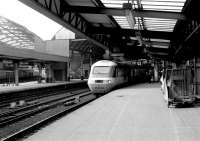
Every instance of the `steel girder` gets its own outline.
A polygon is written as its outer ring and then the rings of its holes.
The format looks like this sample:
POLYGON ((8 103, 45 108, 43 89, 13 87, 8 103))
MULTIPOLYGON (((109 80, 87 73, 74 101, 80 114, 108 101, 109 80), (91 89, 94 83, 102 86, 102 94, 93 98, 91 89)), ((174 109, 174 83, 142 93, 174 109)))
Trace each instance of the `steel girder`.
MULTIPOLYGON (((104 5, 101 1, 102 0, 91 0, 91 2, 95 5, 97 6, 95 7, 102 7, 103 9, 104 5)), ((111 15, 108 15, 108 16, 114 25, 116 25, 116 27, 120 28, 120 26, 119 25, 111 15)))
MULTIPOLYGON (((79 6, 71 6, 67 8, 69 9, 65 9, 69 12, 76 12, 80 13, 95 14, 102 14, 116 16, 126 16, 125 12, 126 14, 127 9, 119 8, 115 8, 97 7, 79 6)), ((186 20, 186 16, 184 14, 176 12, 167 12, 161 11, 143 10, 131 10, 133 13, 135 17, 145 17, 156 18, 171 19, 186 20)))
POLYGON ((91 24, 88 22, 78 13, 74 11, 73 12, 65 10, 69 8, 69 6, 65 0, 18 0, 20 1, 36 10, 50 18, 60 24, 74 32, 91 41, 95 44, 104 49, 104 50, 109 49, 109 47, 111 43, 107 38, 106 40, 107 37, 102 35, 98 35, 98 36, 93 34, 93 35, 88 32, 89 30, 87 29, 93 28, 91 24))
POLYGON ((91 34, 92 33, 101 34, 105 34, 116 35, 120 33, 123 36, 130 36, 135 37, 135 34, 138 32, 140 32, 142 36, 143 37, 147 38, 164 39, 170 40, 174 38, 174 34, 171 32, 154 31, 145 30, 141 30, 125 29, 112 28, 98 27, 100 28, 96 28, 90 29, 91 34))
POLYGON ((189 57, 193 57, 190 55, 200 56, 198 53, 196 45, 199 44, 200 30, 200 22, 196 20, 191 20, 193 21, 187 22, 178 28, 182 28, 183 29, 178 31, 180 32, 176 33, 180 35, 177 41, 173 41, 173 42, 175 45, 174 50, 174 54, 176 58, 180 58, 181 56, 187 59, 189 57), (187 53, 190 52, 190 54, 187 53))

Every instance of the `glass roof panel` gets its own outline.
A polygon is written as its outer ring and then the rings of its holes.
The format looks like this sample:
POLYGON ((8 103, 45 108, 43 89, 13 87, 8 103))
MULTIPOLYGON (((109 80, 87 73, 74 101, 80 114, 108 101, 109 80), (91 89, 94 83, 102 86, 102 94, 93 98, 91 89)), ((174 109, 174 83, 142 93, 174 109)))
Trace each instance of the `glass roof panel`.
POLYGON ((182 12, 180 10, 176 9, 157 9, 149 8, 144 9, 146 10, 159 11, 172 12, 170 11, 177 12, 182 12))
POLYGON ((178 2, 183 3, 187 0, 144 0, 142 1, 147 1, 160 2, 169 2, 180 3, 178 2))
POLYGON ((141 2, 143 6, 145 5, 160 6, 166 6, 179 7, 183 7, 184 6, 184 2, 180 2, 176 3, 176 1, 169 2, 167 1, 151 1, 147 0, 146 2, 146 0, 142 0, 141 2))
POLYGON ((12 43, 12 46, 19 46, 21 44, 19 43, 12 43))
POLYGON ((6 42, 12 40, 9 38, 5 38, 0 40, 3 42, 6 42))
POLYGON ((103 4, 107 7, 118 8, 122 8, 122 5, 120 4, 103 4))
MULTIPOLYGON (((121 8, 123 7, 123 3, 132 3, 132 7, 133 11, 135 9, 140 11, 144 10, 148 10, 166 12, 176 12, 181 13, 183 7, 186 1, 187 0, 101 0, 105 7, 117 8, 121 8)), ((174 28, 176 24, 177 20, 173 19, 157 18, 148 18, 144 16, 145 17, 134 17, 135 23, 134 27, 129 24, 130 21, 128 19, 131 17, 121 16, 114 16, 114 18, 121 28, 129 28, 137 30, 147 30, 154 31, 169 32, 173 32, 174 28)), ((171 40, 155 39, 151 39, 149 40, 155 43, 149 46, 152 46, 150 47, 163 48, 168 48, 170 41, 171 40)), ((137 37, 131 37, 132 40, 137 40, 137 37)), ((146 38, 142 39, 145 40, 145 39, 146 38)))
POLYGON ((162 45, 151 45, 152 47, 161 48, 168 48, 168 46, 162 45))
POLYGON ((36 35, 32 33, 24 27, 13 22, 5 18, 0 16, 0 42, 4 42, 3 43, 8 45, 9 46, 18 48, 35 49, 34 43, 35 41, 35 37, 36 35))
POLYGON ((150 9, 160 11, 167 11, 176 12, 174 11, 178 12, 181 12, 182 8, 183 7, 177 7, 165 6, 151 5, 143 5, 143 9, 146 10, 150 9))
POLYGON ((143 7, 143 10, 148 10, 163 11, 177 12, 181 12, 182 9, 184 5, 186 0, 142 0, 141 3, 143 7))
POLYGON ((1 34, 1 31, 0 34, 0 39, 2 39, 6 37, 5 35, 1 34))
POLYGON ((165 31, 172 32, 177 20, 167 19, 151 18, 144 18, 145 25, 147 29, 147 30, 160 31, 165 31))
POLYGON ((151 39, 151 41, 160 42, 164 42, 169 43, 170 41, 171 40, 159 39, 151 39))
POLYGON ((116 21, 117 21, 121 28, 126 28, 124 29, 128 28, 131 28, 126 17, 124 16, 113 16, 116 21))
MULTIPOLYGON (((128 0, 101 0, 101 2, 105 5, 103 6, 109 7, 118 8, 122 8, 123 3, 128 3, 128 0)), ((130 0, 129 2, 131 3, 133 1, 130 0)))
MULTIPOLYGON (((124 2, 125 3, 132 3, 132 5, 133 9, 146 10, 161 11, 166 12, 164 11, 175 12, 181 12, 186 0, 101 0, 105 7, 120 8, 122 8, 124 2)), ((155 31, 163 31, 172 32, 177 21, 178 20, 166 19, 151 18, 141 17, 135 17, 135 21, 136 21, 135 25, 133 29, 141 30, 145 29, 155 31)), ((130 23, 129 22, 126 18, 126 16, 122 16, 120 17, 118 16, 114 16, 114 18, 120 26, 122 28, 131 28, 131 24, 130 26, 126 25, 130 23)))
POLYGON ((10 40, 12 41, 8 41, 7 44, 17 43, 16 42, 16 40, 10 40))

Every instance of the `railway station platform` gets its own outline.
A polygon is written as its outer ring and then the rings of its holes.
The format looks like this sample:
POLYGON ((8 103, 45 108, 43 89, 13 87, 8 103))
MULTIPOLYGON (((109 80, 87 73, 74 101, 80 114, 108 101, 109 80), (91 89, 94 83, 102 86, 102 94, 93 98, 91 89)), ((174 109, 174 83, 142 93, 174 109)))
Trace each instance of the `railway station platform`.
POLYGON ((39 83, 36 81, 29 82, 23 83, 19 83, 19 85, 17 86, 13 84, 7 85, 0 84, 0 94, 14 92, 25 90, 34 89, 48 87, 60 85, 64 84, 77 83, 84 81, 85 81, 87 80, 83 80, 73 79, 75 80, 67 81, 60 81, 52 83, 48 83, 42 82, 44 83, 39 83))
POLYGON ((142 84, 131 86, 113 91, 82 107, 73 112, 70 113, 49 125, 41 129, 25 139, 27 141, 134 141, 132 140, 139 141, 198 141, 200 137, 200 107, 180 108, 168 108, 166 102, 165 102, 160 88, 160 84, 150 83, 142 84))

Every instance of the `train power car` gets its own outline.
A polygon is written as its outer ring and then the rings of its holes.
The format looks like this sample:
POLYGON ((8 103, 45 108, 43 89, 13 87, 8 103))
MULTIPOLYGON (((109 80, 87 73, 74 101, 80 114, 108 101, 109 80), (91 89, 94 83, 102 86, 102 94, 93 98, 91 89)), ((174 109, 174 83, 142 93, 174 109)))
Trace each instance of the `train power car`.
POLYGON ((133 66, 121 63, 111 61, 107 60, 102 60, 95 63, 91 66, 91 69, 90 74, 88 80, 88 85, 90 89, 93 93, 100 94, 106 93, 110 91, 114 88, 121 85, 126 83, 135 81, 135 79, 140 79, 141 77, 145 77, 145 72, 134 68, 133 66))

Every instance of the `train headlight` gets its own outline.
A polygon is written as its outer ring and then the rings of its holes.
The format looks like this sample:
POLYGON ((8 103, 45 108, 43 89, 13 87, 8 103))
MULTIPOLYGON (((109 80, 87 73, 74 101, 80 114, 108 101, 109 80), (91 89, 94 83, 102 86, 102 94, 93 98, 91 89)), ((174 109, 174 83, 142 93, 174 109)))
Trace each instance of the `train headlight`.
POLYGON ((105 83, 111 83, 111 80, 105 80, 105 83))

